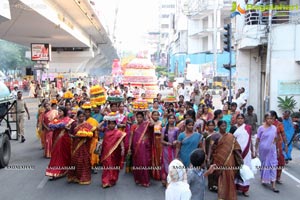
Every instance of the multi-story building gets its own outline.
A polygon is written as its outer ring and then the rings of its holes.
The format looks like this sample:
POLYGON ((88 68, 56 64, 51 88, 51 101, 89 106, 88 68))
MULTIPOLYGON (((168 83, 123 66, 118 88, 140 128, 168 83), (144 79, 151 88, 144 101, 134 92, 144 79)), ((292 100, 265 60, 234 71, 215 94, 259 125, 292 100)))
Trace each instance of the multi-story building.
MULTIPOLYGON (((270 4, 270 1, 264 1, 264 4, 257 4, 255 9, 246 6, 244 0, 237 0, 237 5, 240 5, 240 14, 236 16, 236 34, 235 38, 237 46, 237 59, 236 63, 237 71, 237 86, 245 88, 248 94, 248 105, 253 105, 261 120, 266 111, 271 110, 278 110, 277 96, 295 96, 299 109, 300 95, 300 40, 298 36, 300 35, 300 21, 299 0, 289 0, 271 1, 275 3, 271 15, 269 10, 262 12, 259 10, 264 10, 264 5, 270 4)), ((279 112, 280 116, 283 113, 279 112)))
MULTIPOLYGON (((159 24, 160 40, 158 52, 159 52, 159 60, 163 60, 166 58, 168 50, 168 45, 170 42, 170 36, 172 35, 172 31, 174 28, 174 20, 176 9, 176 0, 162 0, 160 1, 159 10, 159 24)), ((163 64, 163 63, 164 62, 160 63, 163 64)))
MULTIPOLYGON (((223 66, 223 64, 228 64, 229 59, 229 55, 227 52, 223 52, 223 41, 224 25, 231 22, 230 18, 231 0, 186 0, 183 7, 183 12, 188 18, 188 44, 187 55, 182 55, 174 56, 171 61, 171 65, 178 65, 179 71, 184 71, 188 63, 193 64, 203 65, 204 74, 208 78, 208 82, 212 83, 212 77, 222 76, 227 79, 228 71, 223 66)), ((227 84, 226 80, 223 84, 227 84)))
POLYGON ((176 75, 182 74, 179 67, 182 62, 181 61, 183 60, 176 60, 173 58, 178 57, 183 58, 184 56, 185 58, 188 53, 188 33, 187 20, 187 16, 183 13, 183 9, 184 1, 182 0, 176 0, 176 5, 175 12, 172 18, 172 23, 173 25, 170 30, 170 34, 168 46, 168 51, 169 63, 170 71, 174 71, 176 75))
POLYGON ((157 30, 152 30, 145 34, 144 38, 146 47, 147 47, 148 52, 151 58, 151 61, 156 64, 159 64, 160 60, 159 52, 160 36, 160 32, 157 30))

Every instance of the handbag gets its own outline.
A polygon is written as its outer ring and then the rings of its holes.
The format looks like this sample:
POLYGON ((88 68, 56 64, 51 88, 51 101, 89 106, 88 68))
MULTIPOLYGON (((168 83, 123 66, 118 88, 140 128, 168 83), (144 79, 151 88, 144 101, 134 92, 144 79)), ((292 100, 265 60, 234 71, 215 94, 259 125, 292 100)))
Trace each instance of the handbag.
POLYGON ((241 177, 244 183, 246 181, 254 178, 254 174, 251 170, 247 165, 242 165, 242 166, 239 171, 241 177))
POLYGON ((102 140, 101 138, 98 142, 94 151, 94 154, 101 155, 102 149, 103 138, 102 140))
POLYGON ((251 161, 251 169, 254 174, 256 174, 258 169, 261 167, 261 160, 260 162, 259 158, 255 157, 257 158, 253 158, 251 161))

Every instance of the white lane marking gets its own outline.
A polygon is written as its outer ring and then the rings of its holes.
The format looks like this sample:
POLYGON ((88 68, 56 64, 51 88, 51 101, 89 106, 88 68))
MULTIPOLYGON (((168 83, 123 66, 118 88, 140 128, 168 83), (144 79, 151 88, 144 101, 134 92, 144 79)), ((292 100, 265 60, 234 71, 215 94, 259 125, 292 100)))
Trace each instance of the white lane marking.
POLYGON ((37 187, 37 189, 41 189, 45 186, 48 181, 48 177, 45 176, 42 180, 37 187))
POLYGON ((285 170, 283 170, 284 175, 285 174, 291 178, 295 181, 300 184, 300 180, 285 170))

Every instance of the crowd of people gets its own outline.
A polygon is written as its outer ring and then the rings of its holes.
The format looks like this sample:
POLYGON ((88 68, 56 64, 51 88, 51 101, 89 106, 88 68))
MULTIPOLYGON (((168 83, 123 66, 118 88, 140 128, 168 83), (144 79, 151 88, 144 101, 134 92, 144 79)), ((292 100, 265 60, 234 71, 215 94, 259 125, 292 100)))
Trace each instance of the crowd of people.
MULTIPOLYGON (((128 87, 113 87, 105 88, 108 95, 116 90, 123 95, 125 101, 117 103, 107 101, 104 105, 94 105, 90 102, 89 87, 79 83, 68 91, 73 93, 72 98, 66 98, 60 94, 53 83, 50 89, 50 95, 42 98, 38 113, 37 128, 45 158, 51 159, 46 170, 46 175, 53 179, 66 176, 68 181, 83 184, 91 184, 91 174, 102 170, 102 186, 105 188, 114 186, 117 182, 120 171, 124 168, 126 173, 132 173, 134 181, 137 185, 149 187, 152 179, 159 181, 166 187, 166 199, 179 199, 180 193, 188 199, 204 199, 205 177, 208 177, 208 190, 218 193, 218 199, 232 200, 237 199, 238 191, 245 196, 249 196, 250 184, 248 180, 244 180, 239 177, 239 168, 242 164, 251 167, 251 159, 258 157, 262 163, 261 170, 261 184, 270 184, 270 188, 277 193, 276 183, 282 184, 280 177, 282 169, 291 159, 291 136, 293 129, 288 111, 284 113, 281 123, 276 112, 272 111, 265 116, 263 125, 259 126, 253 106, 249 105, 243 95, 245 89, 241 90, 239 95, 243 97, 241 103, 222 101, 223 109, 215 109, 212 100, 208 87, 201 84, 190 85, 193 91, 189 94, 183 93, 184 86, 177 92, 178 100, 174 102, 164 101, 160 92, 149 106, 149 110, 139 111, 134 110, 132 104, 136 99, 132 95, 134 88, 128 87), (176 198, 173 193, 178 194, 176 198)), ((145 98, 141 93, 141 98, 145 98)))

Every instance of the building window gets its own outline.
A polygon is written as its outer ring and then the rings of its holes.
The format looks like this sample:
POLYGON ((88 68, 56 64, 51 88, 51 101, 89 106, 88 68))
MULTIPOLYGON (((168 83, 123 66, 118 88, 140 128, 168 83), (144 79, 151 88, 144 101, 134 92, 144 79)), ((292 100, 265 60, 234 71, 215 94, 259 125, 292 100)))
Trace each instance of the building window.
POLYGON ((168 33, 162 33, 161 36, 161 38, 168 38, 168 33))
POLYGON ((163 24, 162 23, 161 28, 167 28, 165 29, 169 28, 169 24, 163 24))
POLYGON ((162 5, 162 8, 175 8, 175 5, 171 5, 173 4, 169 5, 162 5))
POLYGON ((163 14, 162 13, 161 18, 169 18, 169 15, 167 14, 163 14))

